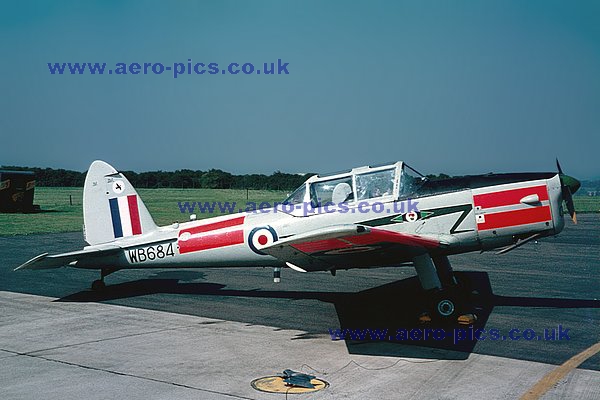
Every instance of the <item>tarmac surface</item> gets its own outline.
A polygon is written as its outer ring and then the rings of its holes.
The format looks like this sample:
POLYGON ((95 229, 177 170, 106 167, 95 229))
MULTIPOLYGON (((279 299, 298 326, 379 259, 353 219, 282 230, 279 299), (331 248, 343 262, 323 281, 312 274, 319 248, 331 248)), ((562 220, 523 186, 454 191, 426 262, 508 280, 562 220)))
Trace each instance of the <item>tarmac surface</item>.
POLYGON ((454 334, 443 340, 331 340, 329 329, 388 329, 389 333, 421 327, 414 322, 423 302, 413 268, 339 271, 335 277, 325 273, 302 274, 291 270, 282 271, 282 283, 274 284, 270 268, 119 271, 106 278, 108 289, 100 295, 87 289, 99 272, 68 268, 43 271, 12 271, 17 265, 42 252, 58 253, 83 247, 81 233, 0 237, 0 387, 5 399, 53 398, 283 398, 279 395, 255 391, 249 384, 255 378, 279 374, 286 368, 312 374, 331 384, 321 392, 292 395, 301 398, 469 398, 474 397, 519 398, 564 363, 584 351, 585 359, 578 367, 571 361, 538 394, 548 398, 600 399, 600 354, 592 348, 600 341, 600 215, 580 215, 577 227, 568 222, 561 235, 525 245, 504 255, 470 253, 449 258, 458 276, 471 291, 470 301, 478 317, 475 329, 496 329, 505 337, 513 329, 535 331, 534 340, 455 340, 457 325, 433 326, 454 334), (543 340, 544 330, 568 332, 559 340, 543 340))

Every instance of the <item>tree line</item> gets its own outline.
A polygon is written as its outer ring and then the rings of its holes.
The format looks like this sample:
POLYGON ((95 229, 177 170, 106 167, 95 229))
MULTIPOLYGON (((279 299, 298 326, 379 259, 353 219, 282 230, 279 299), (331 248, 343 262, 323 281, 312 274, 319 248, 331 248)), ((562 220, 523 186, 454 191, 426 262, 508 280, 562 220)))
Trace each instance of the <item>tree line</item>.
MULTIPOLYGON (((183 169, 174 171, 152 171, 137 173, 133 171, 121 171, 136 188, 195 188, 228 189, 282 190, 293 190, 315 173, 301 174, 294 174, 277 171, 270 175, 256 174, 235 175, 218 169, 211 169, 207 171, 183 169)), ((10 166, 2 166, 0 168, 6 170, 29 171, 35 172, 37 186, 62 187, 83 187, 86 173, 71 170, 47 168, 10 166)), ((582 181, 582 193, 587 190, 600 191, 600 181, 582 181)), ((426 175, 431 180, 450 178, 447 174, 441 173, 437 175, 426 175)))
MULTIPOLYGON (((288 190, 292 190, 299 187, 307 178, 315 174, 294 174, 277 171, 270 175, 258 174, 235 175, 218 169, 211 169, 207 171, 183 169, 174 171, 151 171, 138 173, 133 171, 121 171, 136 188, 199 188, 222 189, 288 190)), ((87 172, 81 172, 62 169, 10 166, 1 166, 2 170, 25 171, 34 171, 36 179, 36 186, 61 187, 83 187, 87 172)))

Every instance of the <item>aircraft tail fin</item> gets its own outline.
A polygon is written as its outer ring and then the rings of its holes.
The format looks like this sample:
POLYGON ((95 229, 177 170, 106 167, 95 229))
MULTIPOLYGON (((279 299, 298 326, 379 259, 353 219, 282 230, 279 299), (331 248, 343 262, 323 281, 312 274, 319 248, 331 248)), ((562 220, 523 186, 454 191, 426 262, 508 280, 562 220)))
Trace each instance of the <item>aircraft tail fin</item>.
POLYGON ((96 160, 90 166, 85 180, 83 198, 84 230, 84 240, 91 245, 111 242, 121 238, 151 232, 157 228, 146 207, 137 193, 126 177, 106 162, 96 160))

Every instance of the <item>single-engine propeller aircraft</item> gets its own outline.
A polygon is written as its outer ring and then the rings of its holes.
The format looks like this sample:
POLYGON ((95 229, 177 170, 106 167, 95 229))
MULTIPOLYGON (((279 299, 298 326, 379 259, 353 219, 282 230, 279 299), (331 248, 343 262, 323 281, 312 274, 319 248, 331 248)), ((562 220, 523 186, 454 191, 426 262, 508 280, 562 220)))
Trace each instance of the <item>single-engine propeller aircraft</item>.
POLYGON ((91 285, 94 290, 103 290, 105 276, 122 269, 180 267, 200 268, 211 267, 273 267, 276 278, 283 266, 299 272, 329 271, 333 275, 340 269, 413 265, 422 287, 429 295, 431 316, 448 320, 457 316, 457 284, 448 257, 453 254, 499 249, 499 253, 507 252, 531 240, 558 234, 564 227, 563 200, 575 224, 576 217, 572 196, 580 187, 579 181, 563 173, 557 160, 558 172, 471 175, 431 181, 403 162, 374 166, 366 166, 335 174, 312 176, 282 203, 271 209, 260 212, 245 212, 157 227, 140 197, 125 176, 103 161, 93 161, 87 174, 83 192, 84 237, 88 245, 83 250, 54 255, 43 253, 15 269, 44 269, 65 266, 101 270, 101 277, 91 285))

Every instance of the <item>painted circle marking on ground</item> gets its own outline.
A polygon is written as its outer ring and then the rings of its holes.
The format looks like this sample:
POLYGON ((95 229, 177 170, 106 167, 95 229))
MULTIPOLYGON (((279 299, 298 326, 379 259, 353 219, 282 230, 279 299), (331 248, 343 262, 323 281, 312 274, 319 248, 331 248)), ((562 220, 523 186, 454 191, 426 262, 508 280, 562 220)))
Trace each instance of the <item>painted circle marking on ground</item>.
POLYGON ((321 390, 326 388, 330 385, 326 381, 316 378, 311 380, 311 383, 316 387, 312 388, 306 388, 294 386, 287 386, 282 377, 278 376, 269 376, 267 377, 259 378, 252 381, 251 386, 256 390, 270 393, 293 394, 309 393, 321 390))

